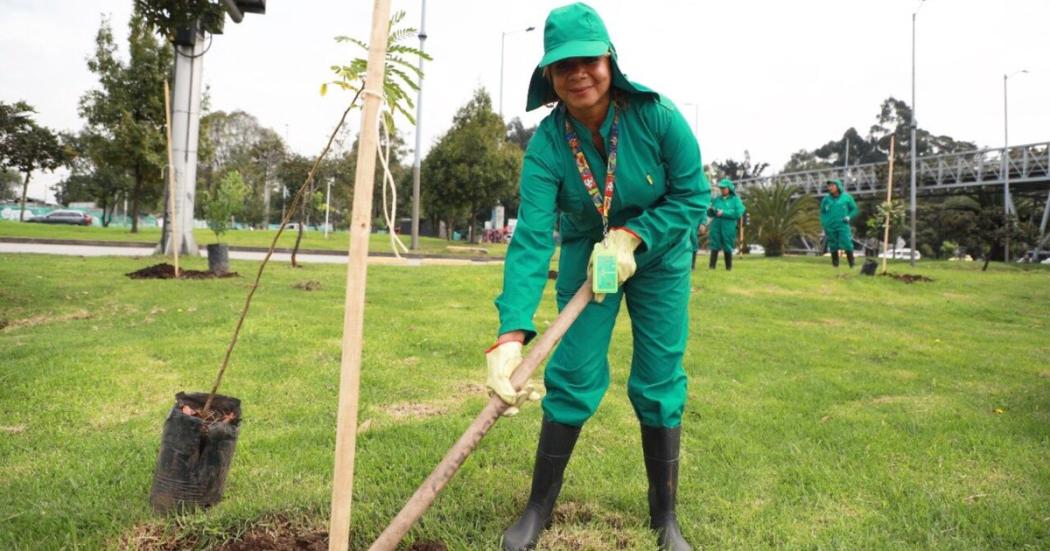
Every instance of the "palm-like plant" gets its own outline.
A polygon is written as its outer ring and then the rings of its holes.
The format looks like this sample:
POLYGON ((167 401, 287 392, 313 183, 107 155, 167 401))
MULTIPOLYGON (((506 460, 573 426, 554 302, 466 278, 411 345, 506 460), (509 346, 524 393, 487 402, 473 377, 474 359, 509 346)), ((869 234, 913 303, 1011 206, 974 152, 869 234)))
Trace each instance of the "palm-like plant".
MULTIPOLYGON (((422 78, 422 73, 417 65, 408 60, 421 58, 430 61, 431 57, 420 49, 401 43, 406 39, 416 34, 416 29, 411 27, 395 29, 405 16, 405 11, 399 11, 391 16, 388 28, 388 40, 384 75, 383 92, 388 108, 383 114, 389 128, 394 128, 393 113, 397 112, 403 114, 414 126, 415 120, 411 110, 415 107, 409 91, 418 91, 418 80, 422 78)), ((364 81, 367 70, 367 57, 353 59, 348 65, 334 65, 330 67, 338 79, 321 85, 321 95, 326 94, 329 83, 345 90, 355 92, 355 96, 351 104, 355 103, 364 87, 364 81)), ((362 40, 347 36, 337 36, 335 41, 352 43, 363 49, 367 55, 368 45, 362 40)))
POLYGON ((745 202, 751 219, 752 235, 765 249, 765 256, 781 256, 790 241, 801 236, 814 237, 819 236, 820 226, 817 205, 813 199, 801 194, 797 187, 779 183, 768 187, 753 187, 746 190, 745 202))

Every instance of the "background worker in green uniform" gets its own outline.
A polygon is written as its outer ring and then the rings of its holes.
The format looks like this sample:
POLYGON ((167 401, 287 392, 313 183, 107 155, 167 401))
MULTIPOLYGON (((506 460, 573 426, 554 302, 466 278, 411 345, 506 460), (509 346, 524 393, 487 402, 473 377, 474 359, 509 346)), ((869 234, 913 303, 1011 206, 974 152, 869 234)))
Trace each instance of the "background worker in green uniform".
POLYGON ((691 549, 680 533, 675 512, 681 427, 687 379, 682 363, 687 338, 690 285, 691 232, 703 221, 710 198, 696 139, 685 119, 671 102, 645 87, 627 80, 619 69, 615 50, 599 14, 582 3, 551 10, 543 34, 545 53, 533 75, 529 88, 527 110, 556 103, 529 143, 522 168, 518 222, 506 256, 503 291, 496 301, 500 317, 499 340, 487 353, 489 389, 516 407, 528 398, 529 390, 515 392, 508 378, 520 362, 522 346, 536 335, 533 317, 542 295, 554 246, 553 232, 558 215, 562 240, 556 286, 558 307, 562 308, 587 280, 593 254, 616 254, 618 289, 591 302, 567 332, 546 366, 543 414, 530 496, 524 513, 503 535, 503 549, 531 549, 550 520, 565 469, 582 426, 594 414, 610 382, 608 353, 613 327, 624 298, 632 321, 633 351, 627 392, 641 426, 643 455, 649 483, 650 524, 662 549, 691 549))
POLYGON ((744 214, 746 210, 744 204, 736 194, 733 182, 728 179, 722 179, 718 185, 720 195, 714 199, 707 212, 711 221, 708 228, 710 256, 709 268, 716 269, 719 250, 724 252, 726 270, 732 270, 732 252, 736 244, 737 230, 738 221, 744 214))
POLYGON ((827 247, 831 255, 833 266, 839 267, 839 250, 845 250, 850 269, 855 266, 853 242, 850 222, 858 210, 856 203, 849 193, 844 190, 841 180, 836 179, 827 181, 827 193, 821 201, 820 216, 821 224, 825 233, 827 247))

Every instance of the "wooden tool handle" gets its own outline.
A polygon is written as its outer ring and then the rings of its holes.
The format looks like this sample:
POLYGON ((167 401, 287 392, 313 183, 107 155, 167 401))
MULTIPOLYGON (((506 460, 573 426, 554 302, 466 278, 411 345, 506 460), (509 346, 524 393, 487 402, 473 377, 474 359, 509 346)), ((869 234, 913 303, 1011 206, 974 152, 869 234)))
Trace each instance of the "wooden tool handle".
MULTIPOLYGON (((454 475, 508 406, 497 396, 493 396, 470 426, 446 454, 441 461, 369 549, 373 551, 384 551, 393 550, 412 526, 432 504, 438 494, 454 475)), ((548 329, 539 337, 512 376, 510 381, 516 390, 520 389, 539 365, 547 356, 593 297, 590 278, 562 310, 548 329)))

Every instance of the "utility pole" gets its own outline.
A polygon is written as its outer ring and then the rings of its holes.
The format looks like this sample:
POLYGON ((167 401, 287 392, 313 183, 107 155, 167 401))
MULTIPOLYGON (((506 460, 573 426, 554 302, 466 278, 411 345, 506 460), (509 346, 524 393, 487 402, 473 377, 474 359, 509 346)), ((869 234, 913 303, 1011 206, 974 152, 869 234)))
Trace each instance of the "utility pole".
MULTIPOLYGON (((419 250, 420 195, 421 147, 422 131, 423 79, 423 69, 424 61, 423 56, 419 56, 419 70, 420 74, 417 93, 415 135, 415 147, 413 167, 413 192, 411 234, 411 249, 415 251, 419 250)), ((418 36, 420 43, 419 48, 422 53, 424 46, 427 35, 425 29, 426 0, 422 0, 421 19, 420 28, 418 36)))
POLYGON ((175 54, 171 112, 173 182, 167 183, 174 188, 172 211, 176 220, 165 220, 165 226, 157 252, 163 254, 173 254, 174 243, 179 243, 179 254, 197 255, 199 250, 193 235, 197 160, 203 56, 206 51, 203 34, 198 28, 194 27, 176 33, 173 47, 175 54), (172 227, 178 228, 179 235, 177 239, 171 232, 172 227))
POLYGON ((910 202, 909 208, 910 212, 910 266, 915 267, 916 235, 916 177, 917 131, 915 89, 916 59, 915 53, 916 49, 916 17, 918 12, 922 7, 925 0, 921 0, 919 7, 912 13, 912 91, 910 133, 910 202))
POLYGON ((1010 74, 1003 74, 1003 98, 1004 120, 1004 143, 1001 168, 1004 181, 1004 227, 1005 231, 1004 242, 1004 262, 1009 263, 1010 259, 1010 213, 1012 205, 1010 193, 1009 139, 1008 138, 1008 100, 1007 83, 1009 78, 1018 74, 1027 73, 1027 69, 1023 69, 1010 74))

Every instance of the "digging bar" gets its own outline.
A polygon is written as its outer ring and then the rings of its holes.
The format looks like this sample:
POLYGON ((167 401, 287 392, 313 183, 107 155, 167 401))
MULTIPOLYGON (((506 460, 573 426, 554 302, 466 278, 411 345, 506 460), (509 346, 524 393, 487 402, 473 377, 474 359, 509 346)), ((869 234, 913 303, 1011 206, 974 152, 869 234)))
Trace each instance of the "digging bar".
MULTIPOLYGON (((394 550, 406 533, 431 505, 439 493, 463 464, 467 458, 508 407, 498 396, 492 396, 489 402, 406 504, 372 545, 369 551, 387 551, 394 550)), ((589 277, 582 287, 562 310, 547 330, 539 337, 512 376, 511 383, 519 391, 538 366, 544 360, 593 297, 591 281, 589 277)))

